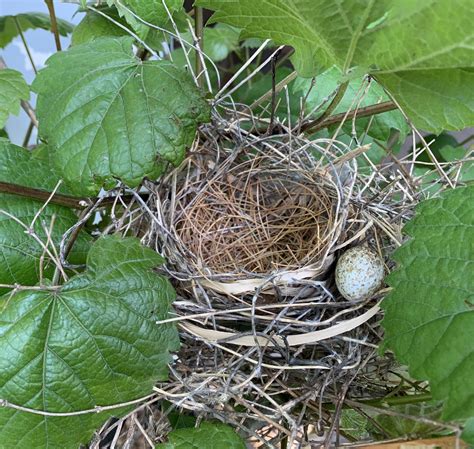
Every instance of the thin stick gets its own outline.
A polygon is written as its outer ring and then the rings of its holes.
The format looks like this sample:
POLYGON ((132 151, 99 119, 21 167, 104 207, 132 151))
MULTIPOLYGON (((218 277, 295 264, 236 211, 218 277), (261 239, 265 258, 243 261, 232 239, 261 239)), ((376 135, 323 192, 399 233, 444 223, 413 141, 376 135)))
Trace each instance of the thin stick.
MULTIPOLYGON (((273 90, 277 94, 287 85, 297 77, 297 73, 298 72, 294 71, 278 83, 276 84, 275 89, 271 89, 259 98, 252 103, 249 107, 249 109, 254 109, 258 106, 265 101, 270 99, 273 94, 273 90)), ((276 68, 278 65, 276 63, 276 68)))
POLYGON ((31 137, 32 132, 34 127, 34 123, 30 120, 24 139, 22 143, 22 146, 26 148, 28 144, 31 137))
POLYGON ((51 30, 54 36, 55 40, 56 48, 58 52, 62 50, 61 45, 59 31, 56 16, 54 7, 53 0, 45 0, 46 5, 47 5, 50 17, 51 23, 51 30))
POLYGON ((0 399, 0 407, 10 408, 24 412, 33 414, 37 415, 55 417, 65 417, 76 416, 95 413, 100 413, 104 411, 112 410, 140 403, 149 399, 155 396, 155 394, 152 394, 133 400, 126 402, 116 404, 112 405, 102 406, 95 406, 94 408, 72 412, 51 412, 40 410, 30 408, 21 406, 8 401, 4 399, 0 399))

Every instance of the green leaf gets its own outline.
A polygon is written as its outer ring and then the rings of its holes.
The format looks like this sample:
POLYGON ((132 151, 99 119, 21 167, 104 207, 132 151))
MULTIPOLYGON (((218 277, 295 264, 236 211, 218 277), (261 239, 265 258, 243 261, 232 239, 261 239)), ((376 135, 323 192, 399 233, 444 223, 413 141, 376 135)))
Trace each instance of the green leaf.
POLYGON ((20 106, 21 100, 28 100, 30 95, 29 88, 22 75, 20 72, 10 69, 0 70, 0 128, 3 128, 10 114, 14 114, 17 115, 20 111, 20 106))
POLYGON ((474 416, 474 352, 472 344, 474 334, 474 186, 468 186, 445 192, 442 197, 425 201, 419 205, 415 218, 411 220, 405 229, 411 239, 395 252, 394 258, 399 267, 386 280, 393 289, 384 301, 385 316, 383 323, 385 330, 385 347, 393 350, 401 363, 407 364, 414 378, 429 380, 434 400, 445 400, 443 415, 444 419, 462 419, 474 416))
POLYGON ((242 37, 270 38, 277 44, 286 44, 295 47, 295 54, 292 60, 301 77, 311 77, 335 64, 346 76, 351 69, 371 74, 388 90, 406 111, 416 126, 436 132, 446 129, 461 129, 474 122, 474 76, 471 70, 474 66, 472 20, 474 4, 471 0, 429 0, 422 2, 407 0, 396 2, 390 0, 368 1, 341 0, 336 4, 322 0, 263 0, 259 2, 252 0, 229 1, 225 0, 198 0, 199 5, 216 10, 212 20, 229 24, 243 29, 242 37))
POLYGON ((466 423, 464 427, 463 432, 461 436, 464 441, 469 444, 470 444, 471 449, 473 447, 474 443, 474 418, 470 418, 466 423))
MULTIPOLYGON (((6 214, 12 215, 29 226, 42 206, 43 202, 9 194, 0 193, 0 253, 1 257, 0 272, 0 284, 8 284, 33 285, 37 283, 40 277, 41 269, 41 258, 44 252, 43 248, 32 236, 25 232, 25 228, 6 214)), ((7 140, 0 137, 0 182, 17 184, 22 186, 53 191, 58 182, 58 178, 53 175, 43 152, 39 150, 32 152, 12 144, 7 140)), ((69 208, 49 204, 41 213, 33 228, 42 241, 46 242, 47 238, 43 223, 49 228, 50 224, 54 223, 51 234, 52 241, 57 248, 64 232, 77 222, 77 217, 69 208)), ((86 233, 81 233, 69 258, 72 263, 82 263, 85 259, 91 238, 86 233)), ((47 278, 53 274, 54 266, 46 257, 43 267, 43 276, 47 278)), ((69 193, 63 188, 59 188, 58 193, 69 193)), ((6 290, 0 289, 2 293, 6 290)))
MULTIPOLYGON (((102 37, 117 37, 125 35, 127 32, 109 20, 97 13, 92 11, 89 11, 75 28, 72 34, 71 43, 73 45, 77 45, 93 41, 102 37)), ((122 21, 114 8, 104 8, 100 10, 121 24, 122 21)))
POLYGON ((108 5, 116 7, 120 16, 124 17, 127 22, 131 25, 136 32, 138 36, 144 39, 147 35, 150 28, 136 17, 137 16, 144 21, 160 27, 168 28, 170 24, 170 20, 167 9, 173 18, 175 14, 183 12, 183 0, 165 0, 166 8, 162 0, 149 0, 145 1, 141 0, 106 0, 108 5))
MULTIPOLYGON (((240 30, 231 26, 223 24, 217 24, 213 27, 204 27, 203 34, 204 50, 208 57, 216 62, 222 61, 232 52, 239 48, 239 42, 240 30)), ((181 36, 186 42, 193 43, 193 39, 190 33, 188 32, 181 36)), ((194 50, 191 54, 190 58, 194 58, 194 50)))
POLYGON ((246 444, 230 426, 218 423, 202 423, 199 428, 185 428, 172 431, 168 436, 169 442, 157 445, 155 449, 246 449, 246 444))
MULTIPOLYGON (((168 318, 175 293, 169 281, 151 270, 164 261, 157 253, 141 246, 136 238, 121 239, 115 235, 98 239, 89 252, 86 273, 73 277, 57 290, 24 291, 16 293, 9 299, 4 295, 0 321, 0 398, 32 409, 53 412, 72 412, 92 409, 97 406, 115 405, 142 397, 151 392, 154 381, 167 379, 169 352, 178 348, 178 335, 174 324, 156 325, 157 320, 168 318)), ((77 449, 82 444, 87 443, 95 430, 112 415, 119 416, 128 410, 122 408, 109 412, 93 413, 70 417, 50 417, 3 408, 0 411, 0 444, 7 449, 77 449)))
POLYGON ((450 433, 442 424, 438 426, 417 420, 416 418, 425 418, 434 421, 439 420, 441 415, 441 406, 443 405, 438 402, 427 402, 425 403, 419 403, 400 405, 392 405, 389 410, 392 412, 397 412, 405 416, 412 416, 413 419, 406 418, 401 416, 392 416, 381 413, 374 416, 368 423, 367 429, 373 439, 377 440, 403 438, 409 439, 426 438, 450 433))
MULTIPOLYGON (((17 23, 23 32, 29 29, 41 29, 49 31, 51 28, 50 18, 48 14, 37 12, 30 12, 14 15, 0 16, 0 48, 3 48, 11 42, 19 34, 17 23)), ((63 36, 65 36, 73 31, 73 25, 66 21, 61 19, 57 19, 59 33, 63 36)))
MULTIPOLYGON (((315 85, 310 91, 311 79, 300 78, 296 79, 294 90, 304 97, 309 90, 309 94, 306 99, 306 110, 308 113, 312 111, 317 110, 316 116, 320 115, 328 105, 332 99, 331 95, 336 91, 340 84, 342 74, 338 67, 332 67, 316 77, 315 81, 315 85)), ((359 134, 363 134, 368 127, 368 134, 372 137, 379 140, 386 141, 389 137, 392 130, 399 130, 402 140, 409 131, 409 127, 400 111, 395 110, 373 116, 373 118, 367 117, 358 119, 355 124, 359 134), (369 121, 371 121, 369 129, 369 121)), ((375 82, 371 83, 368 91, 365 95, 363 90, 368 87, 359 77, 350 81, 347 89, 342 99, 339 104, 333 112, 334 114, 341 113, 354 108, 359 104, 360 107, 366 107, 382 102, 389 101, 389 98, 380 85, 375 82), (362 98, 360 105, 358 100, 362 98)), ((351 121, 345 125, 347 134, 351 133, 352 124, 351 121)))
POLYGON ((156 178, 171 164, 176 165, 180 163, 194 138, 198 123, 209 120, 209 106, 187 73, 167 61, 141 61, 132 54, 132 38, 105 38, 73 47, 67 51, 55 54, 48 61, 48 66, 39 73, 32 87, 38 94, 37 112, 40 123, 39 133, 51 146, 52 158, 58 171, 74 193, 88 195, 97 193, 101 187, 110 188, 116 185, 118 178, 130 187, 136 187, 145 177, 156 178))

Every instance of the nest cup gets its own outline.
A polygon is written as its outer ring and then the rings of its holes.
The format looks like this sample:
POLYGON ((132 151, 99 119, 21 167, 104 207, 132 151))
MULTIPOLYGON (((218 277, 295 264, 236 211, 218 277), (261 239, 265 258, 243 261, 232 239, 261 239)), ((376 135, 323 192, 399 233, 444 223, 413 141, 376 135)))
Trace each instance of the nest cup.
POLYGON ((181 167, 155 189, 158 216, 166 231, 158 233, 158 245, 178 279, 199 280, 204 287, 219 293, 230 295, 253 293, 257 288, 267 294, 277 287, 282 295, 294 294, 302 280, 323 278, 333 261, 332 249, 339 238, 347 213, 341 186, 323 161, 322 155, 304 149, 290 154, 274 147, 261 149, 254 146, 218 150, 202 146, 196 148, 181 167))

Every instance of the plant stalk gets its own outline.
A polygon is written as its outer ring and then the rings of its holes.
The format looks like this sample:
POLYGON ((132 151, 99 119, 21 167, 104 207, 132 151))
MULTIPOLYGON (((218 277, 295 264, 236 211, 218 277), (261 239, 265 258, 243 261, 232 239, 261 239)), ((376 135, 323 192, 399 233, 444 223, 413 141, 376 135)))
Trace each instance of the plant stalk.
POLYGON ((57 21, 57 20, 54 7, 53 0, 45 0, 46 5, 47 5, 50 17, 51 25, 51 30, 54 36, 55 40, 56 48, 58 52, 62 50, 61 46, 60 37, 57 21))
MULTIPOLYGON (((198 43, 198 47, 204 52, 204 32, 203 34, 204 23, 203 8, 198 6, 194 6, 195 18, 195 32, 198 43)), ((199 82, 200 87, 204 87, 204 78, 201 76, 199 76, 203 70, 201 56, 197 50, 195 53, 196 62, 195 60, 195 72, 199 82)))
POLYGON ((22 29, 18 20, 14 15, 13 17, 14 21, 19 34, 28 57, 31 65, 35 74, 37 74, 37 69, 33 59, 22 29))
POLYGON ((391 100, 377 104, 368 106, 360 109, 333 115, 318 123, 316 123, 318 119, 309 122, 302 126, 301 130, 304 132, 313 133, 319 130, 341 122, 345 119, 350 119, 356 116, 359 118, 375 115, 397 109, 397 106, 391 100))

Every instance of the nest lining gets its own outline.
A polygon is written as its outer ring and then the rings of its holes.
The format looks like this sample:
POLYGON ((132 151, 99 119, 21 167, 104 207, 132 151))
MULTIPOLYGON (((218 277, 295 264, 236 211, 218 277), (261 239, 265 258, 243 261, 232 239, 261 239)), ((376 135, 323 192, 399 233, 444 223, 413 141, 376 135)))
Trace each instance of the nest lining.
POLYGON ((264 156, 248 156, 243 154, 219 177, 178 185, 176 218, 174 225, 178 239, 193 253, 202 266, 215 273, 249 273, 264 274, 278 270, 294 270, 319 258, 329 243, 334 223, 334 193, 325 187, 329 183, 318 174, 306 173, 294 168, 271 164, 269 158, 264 156), (195 194, 197 184, 199 189, 195 194))

